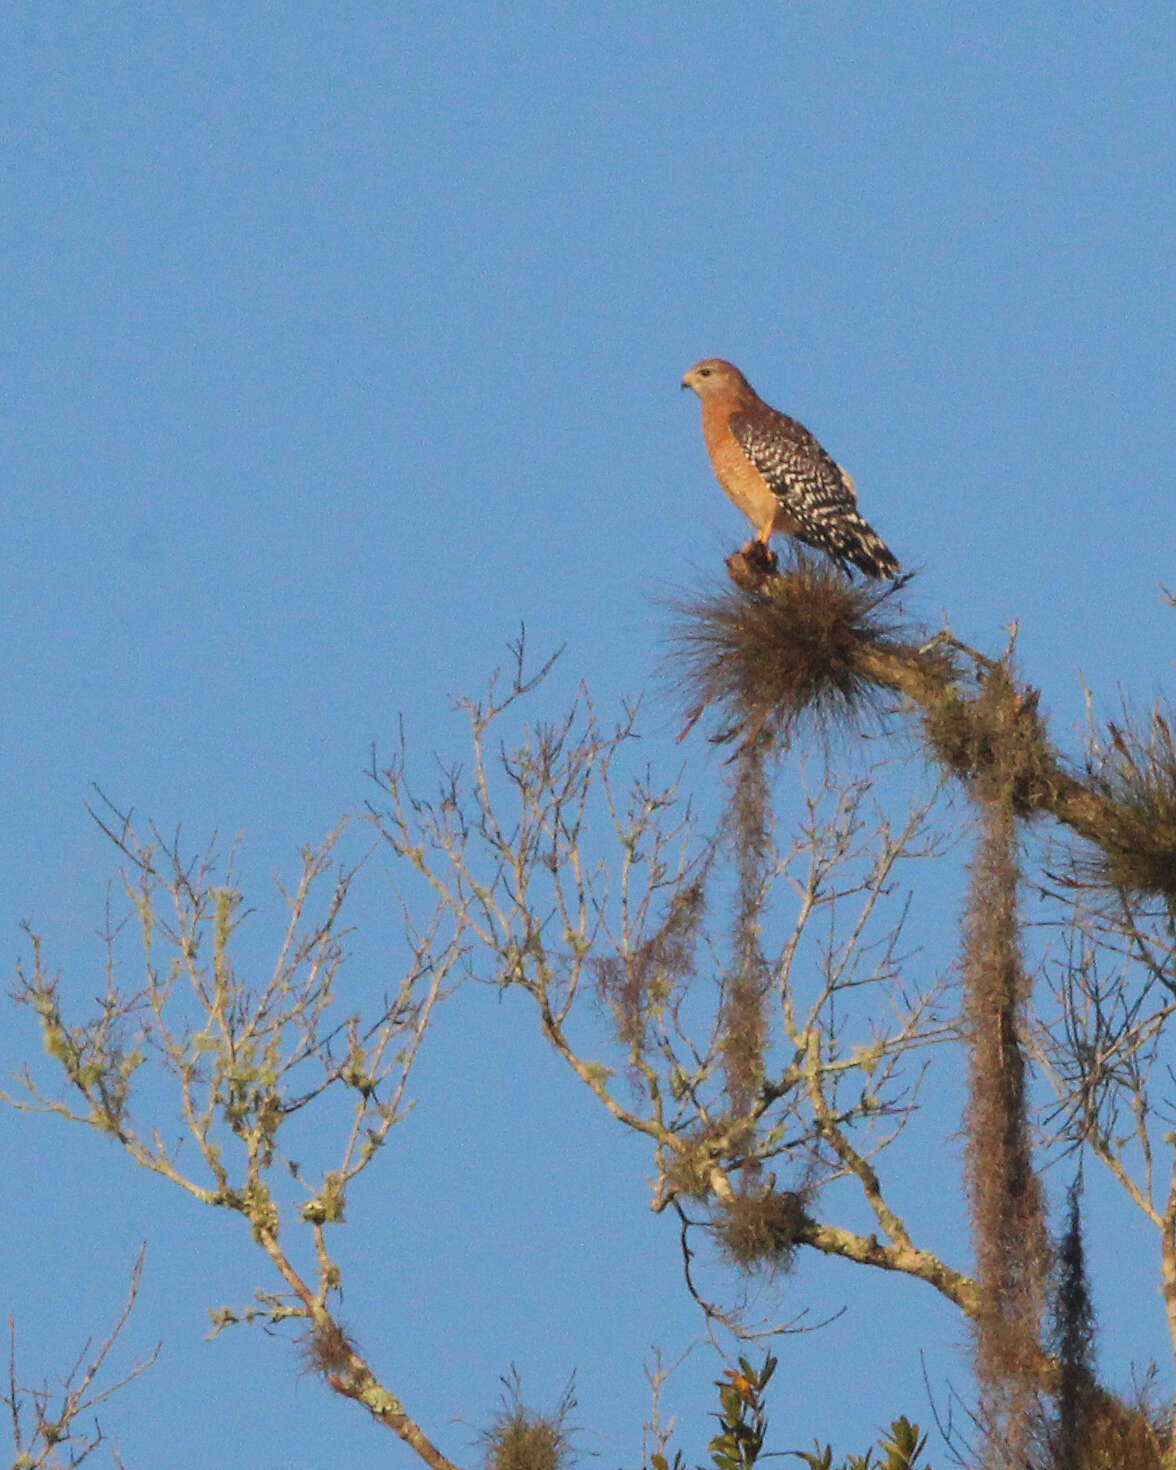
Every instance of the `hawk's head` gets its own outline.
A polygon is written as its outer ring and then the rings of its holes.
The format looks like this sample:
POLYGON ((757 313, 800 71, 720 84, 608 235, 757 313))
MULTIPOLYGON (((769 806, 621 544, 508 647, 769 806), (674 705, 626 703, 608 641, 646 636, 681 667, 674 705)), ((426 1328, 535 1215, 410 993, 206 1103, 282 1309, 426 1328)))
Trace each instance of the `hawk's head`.
POLYGON ((740 371, 728 361, 716 357, 699 361, 682 377, 681 386, 693 390, 702 399, 718 394, 729 395, 733 393, 742 396, 753 392, 740 371))

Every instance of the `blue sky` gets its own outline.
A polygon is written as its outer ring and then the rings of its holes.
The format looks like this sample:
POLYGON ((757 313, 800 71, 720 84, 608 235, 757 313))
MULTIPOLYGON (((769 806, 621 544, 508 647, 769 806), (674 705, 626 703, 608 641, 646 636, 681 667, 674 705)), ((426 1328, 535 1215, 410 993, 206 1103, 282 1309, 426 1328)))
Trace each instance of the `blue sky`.
MULTIPOLYGON (((1072 751, 1087 679, 1103 715, 1171 689, 1172 494, 1173 31, 1166 5, 676 4, 38 4, 10 6, 3 67, 5 431, 3 804, 0 911, 13 964, 29 918, 79 997, 100 984, 95 934, 117 859, 84 812, 94 786, 196 845, 241 833, 242 870, 258 887, 367 796, 371 748, 391 749, 401 716, 422 768, 463 748, 452 695, 481 688, 522 624, 537 653, 567 645, 542 707, 551 716, 584 678, 605 710, 647 689, 642 760, 685 779, 706 812, 722 795, 721 761, 700 741, 673 749, 680 714, 657 681, 673 589, 713 581, 746 528, 712 483, 682 371, 701 356, 726 355, 854 472, 865 513, 916 577, 909 612, 997 653, 1018 621, 1022 666, 1072 751)), ((421 1068, 418 1112, 352 1211, 346 1313, 377 1364, 454 1457, 465 1462, 511 1362, 541 1405, 578 1369, 584 1444, 609 1464, 636 1465, 651 1343, 673 1359, 699 1332, 678 1280, 676 1239, 646 1208, 649 1158, 593 1111, 530 1033, 523 1007, 472 991, 451 1002, 421 1068)), ((2 1113, 8 1290, 29 1375, 52 1372, 114 1313, 137 1241, 151 1245, 131 1346, 166 1340, 162 1364, 105 1412, 129 1465, 157 1462, 162 1431, 173 1463, 314 1463, 402 1451, 297 1370, 286 1346, 243 1330, 204 1344, 204 1308, 247 1298, 264 1276, 235 1220, 210 1218, 89 1137, 2 1113)), ((853 1449, 896 1412, 928 1419, 918 1351, 966 1384, 963 1326, 922 1288, 806 1261, 782 1308, 849 1309, 823 1336, 789 1340, 773 1403, 780 1449, 823 1437, 853 1449), (852 1391, 828 1381, 828 1363, 853 1364, 852 1391)), ((398 961, 393 875, 378 861, 362 898, 351 983, 378 988, 398 961)), ((1113 1379, 1165 1349, 1147 1259, 1133 1308, 1106 1344, 1113 1379)), ((716 1368, 698 1348, 667 1393, 693 1456, 710 1431, 688 1412, 716 1368)), ((1109 1211, 1100 1286, 1111 1305, 1130 1280, 1115 1242, 1152 1243, 1109 1211)), ((959 1210, 950 1198, 931 1205, 928 1228, 964 1259, 959 1210)), ((6 1070, 39 1046, 25 1025, 9 1022, 0 1052, 6 1070)), ((952 878, 931 961, 950 965, 952 878)), ((950 1156, 959 1121, 946 1110, 928 1135, 950 1156)))

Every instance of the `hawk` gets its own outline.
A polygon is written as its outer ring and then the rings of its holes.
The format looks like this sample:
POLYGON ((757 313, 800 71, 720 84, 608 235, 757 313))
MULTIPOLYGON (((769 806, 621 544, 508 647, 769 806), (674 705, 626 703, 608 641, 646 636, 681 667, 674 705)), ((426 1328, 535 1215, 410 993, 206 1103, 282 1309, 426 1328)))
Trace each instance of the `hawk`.
POLYGON ((766 553, 772 534, 784 533, 827 554, 845 571, 849 562, 870 578, 895 578, 900 569, 897 559, 857 510, 855 483, 803 425, 761 400, 739 370, 727 361, 715 358, 698 362, 683 376, 682 387, 692 389, 701 399, 703 435, 715 474, 726 495, 748 516, 766 553))

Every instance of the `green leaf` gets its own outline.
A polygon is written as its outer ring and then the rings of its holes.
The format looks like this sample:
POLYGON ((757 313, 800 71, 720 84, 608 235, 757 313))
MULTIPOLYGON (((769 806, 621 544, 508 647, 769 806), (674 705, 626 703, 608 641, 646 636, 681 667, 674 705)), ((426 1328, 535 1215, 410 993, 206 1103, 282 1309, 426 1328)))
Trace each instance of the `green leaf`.
POLYGON ((887 1452, 888 1458, 884 1470, 916 1470, 915 1461, 926 1445, 926 1434, 920 1438, 918 1426, 902 1416, 890 1425, 891 1439, 882 1441, 881 1448, 887 1452))
POLYGON ((832 1460, 832 1448, 827 1444, 822 1452, 818 1442, 816 1453, 800 1451, 791 1451, 787 1453, 806 1462, 811 1470, 831 1470, 832 1460))

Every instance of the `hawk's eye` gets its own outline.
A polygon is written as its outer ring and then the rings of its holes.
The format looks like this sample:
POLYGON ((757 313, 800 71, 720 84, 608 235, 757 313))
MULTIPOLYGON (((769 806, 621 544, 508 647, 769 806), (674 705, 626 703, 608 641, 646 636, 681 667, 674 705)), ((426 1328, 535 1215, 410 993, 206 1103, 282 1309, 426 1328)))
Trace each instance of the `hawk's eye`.
POLYGON ((699 375, 703 377, 711 375, 711 369, 705 367, 700 369, 699 370, 699 375))

